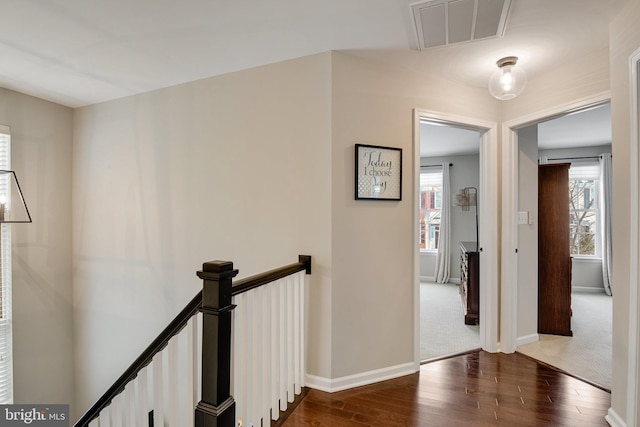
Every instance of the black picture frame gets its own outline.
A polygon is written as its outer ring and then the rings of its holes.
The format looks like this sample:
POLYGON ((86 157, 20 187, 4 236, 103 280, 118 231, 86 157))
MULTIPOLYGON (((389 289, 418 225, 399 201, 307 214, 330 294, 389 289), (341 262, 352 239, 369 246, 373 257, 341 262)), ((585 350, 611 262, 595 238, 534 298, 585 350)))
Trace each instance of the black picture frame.
POLYGON ((398 201, 402 200, 402 149, 398 148, 360 144, 355 144, 355 200, 377 200, 398 201))

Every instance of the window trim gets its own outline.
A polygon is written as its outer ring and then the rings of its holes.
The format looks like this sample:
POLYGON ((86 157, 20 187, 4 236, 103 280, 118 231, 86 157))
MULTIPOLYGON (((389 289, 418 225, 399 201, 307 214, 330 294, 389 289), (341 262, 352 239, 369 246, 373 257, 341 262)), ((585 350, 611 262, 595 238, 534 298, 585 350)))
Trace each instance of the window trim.
MULTIPOLYGON (((587 254, 579 254, 569 253, 573 259, 583 259, 594 260, 601 259, 602 255, 602 245, 600 233, 600 215, 601 215, 599 190, 600 171, 599 162, 589 161, 587 162, 572 162, 569 171, 569 182, 577 180, 593 181, 595 190, 594 199, 595 201, 593 209, 573 209, 569 208, 570 213, 578 211, 590 211, 594 212, 595 218, 595 229, 594 233, 595 241, 595 250, 593 255, 587 254)), ((570 246, 570 252, 572 248, 570 246)))
MULTIPOLYGON (((0 225, 2 230, 0 241, 1 248, 0 257, 0 261, 2 268, 0 276, 0 304, 2 304, 0 322, 0 372, 5 372, 4 377, 0 377, 0 384, 3 384, 3 388, 0 388, 0 404, 13 404, 13 357, 12 334, 12 327, 11 286, 12 281, 11 272, 11 229, 10 224, 4 223, 0 225)), ((11 137, 10 128, 4 125, 0 125, 0 169, 6 170, 10 170, 11 146, 11 137)))
MULTIPOLYGON (((436 166, 434 167, 428 167, 431 169, 427 171, 420 171, 419 180, 419 187, 420 200, 422 197, 422 189, 424 186, 441 187, 441 192, 443 183, 442 174, 442 166, 436 166)), ((431 254, 437 254, 437 248, 419 248, 420 253, 431 254)), ((419 233, 418 238, 418 244, 421 245, 421 236, 422 236, 421 220, 418 229, 419 233)), ((422 209, 422 200, 419 201, 419 220, 424 209, 422 209)), ((440 211, 441 207, 437 209, 430 209, 427 211, 440 211)))

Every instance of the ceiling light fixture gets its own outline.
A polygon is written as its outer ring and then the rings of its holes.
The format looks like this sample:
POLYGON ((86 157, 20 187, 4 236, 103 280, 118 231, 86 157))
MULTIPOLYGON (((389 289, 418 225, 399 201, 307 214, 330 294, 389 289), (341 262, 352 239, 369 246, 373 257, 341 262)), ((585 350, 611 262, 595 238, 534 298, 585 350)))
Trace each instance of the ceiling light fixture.
POLYGON ((498 69, 492 75, 489 81, 489 91, 491 95, 500 100, 508 100, 514 98, 522 93, 526 85, 527 79, 526 73, 521 68, 516 66, 518 58, 514 56, 510 56, 501 59, 496 62, 498 69))

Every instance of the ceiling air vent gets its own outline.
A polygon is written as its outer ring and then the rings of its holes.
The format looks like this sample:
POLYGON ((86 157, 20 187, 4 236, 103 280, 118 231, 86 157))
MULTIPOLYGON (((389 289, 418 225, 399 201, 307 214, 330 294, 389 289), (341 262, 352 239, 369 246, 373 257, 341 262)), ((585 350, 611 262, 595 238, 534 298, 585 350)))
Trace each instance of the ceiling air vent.
POLYGON ((433 0, 412 4, 412 9, 418 37, 420 50, 441 46, 503 36, 512 0, 433 0))

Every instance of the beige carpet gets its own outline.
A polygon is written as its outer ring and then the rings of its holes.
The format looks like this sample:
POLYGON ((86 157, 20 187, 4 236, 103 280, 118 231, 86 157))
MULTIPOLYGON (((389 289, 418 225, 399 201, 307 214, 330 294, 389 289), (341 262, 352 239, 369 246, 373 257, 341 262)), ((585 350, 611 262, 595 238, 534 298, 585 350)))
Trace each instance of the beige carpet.
POLYGON ((421 361, 432 360, 479 348, 479 325, 465 325, 462 302, 458 292, 458 285, 452 284, 442 284, 422 282, 420 286, 420 306, 421 334, 420 353, 421 361))
POLYGON ((573 337, 569 337, 550 335, 540 335, 540 341, 520 346, 516 350, 522 353, 607 389, 611 390, 612 342, 612 298, 603 293, 588 293, 572 292, 572 327, 573 337))
MULTIPOLYGON (((603 293, 589 293, 573 292, 572 297, 572 307, 573 311, 572 324, 573 337, 546 335, 540 335, 540 341, 518 347, 517 351, 522 353, 607 389, 611 389, 612 298, 603 293)), ((458 286, 454 284, 439 284, 423 282, 420 284, 421 322, 421 331, 420 356, 422 361, 432 360, 479 348, 479 326, 465 326, 462 305, 458 292, 458 286)))

